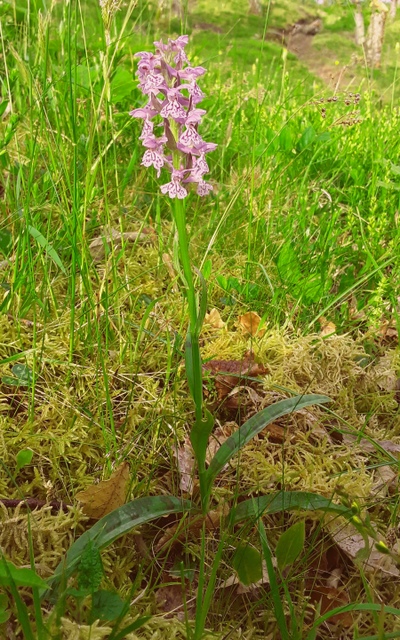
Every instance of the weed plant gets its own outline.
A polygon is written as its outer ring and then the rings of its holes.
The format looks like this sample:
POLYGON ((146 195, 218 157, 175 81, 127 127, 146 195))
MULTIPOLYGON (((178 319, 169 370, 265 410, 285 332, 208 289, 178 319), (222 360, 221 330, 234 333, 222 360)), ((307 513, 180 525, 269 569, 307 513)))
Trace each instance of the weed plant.
MULTIPOLYGON (((333 546, 326 519, 344 517, 370 546, 377 542, 396 568, 398 491, 374 495, 377 469, 397 466, 397 457, 378 443, 400 437, 393 381, 399 373, 398 351, 391 348, 398 329, 399 233, 399 110, 396 104, 395 65, 388 63, 376 80, 367 71, 359 82, 336 92, 328 88, 282 46, 281 32, 287 21, 316 13, 314 5, 282 2, 279 7, 264 6, 263 16, 249 16, 242 2, 188 4, 177 18, 173 3, 134 2, 97 4, 94 0, 44 4, 36 1, 0 5, 1 74, 0 131, 0 352, 1 547, 2 551, 0 633, 15 638, 151 637, 399 638, 396 573, 391 574, 392 586, 377 572, 371 578, 361 561, 344 569, 347 600, 336 594, 332 607, 309 584, 309 571, 325 558, 324 545, 333 546), (261 434, 234 457, 220 481, 212 467, 214 528, 203 519, 195 532, 176 471, 176 452, 194 421, 183 365, 187 317, 173 260, 174 232, 169 206, 152 174, 141 166, 140 125, 128 112, 144 104, 136 83, 134 54, 157 40, 189 32, 192 64, 206 66, 203 135, 219 145, 210 162, 214 192, 205 199, 192 195, 186 210, 191 262, 203 272, 208 288, 208 309, 218 308, 229 329, 204 327, 200 343, 203 362, 217 359, 241 361, 248 350, 268 366, 258 411, 299 394, 326 394, 336 402, 327 412, 317 408, 286 416, 285 438, 277 443, 261 434), (111 530, 87 520, 73 497, 96 480, 105 479, 126 459, 130 466, 130 502, 110 520, 111 530), (260 314, 266 334, 248 338, 235 329, 238 317, 248 311, 260 314), (158 592, 177 597, 178 616, 157 612, 158 592), (168 527, 173 527, 172 540, 167 552, 154 550, 168 527), (249 590, 239 594, 224 583, 234 573, 249 590), (326 339, 317 333, 328 320, 337 332, 326 339), (56 597, 43 599, 43 591, 57 582, 56 597), (153 527, 130 531, 158 515, 153 527), (70 557, 75 580, 67 582, 70 557), (396 542, 382 542, 388 532, 396 542), (249 586, 263 579, 258 591, 249 586), (358 436, 347 446, 345 436, 358 436)), ((341 30, 348 31, 349 16, 342 6, 326 9, 332 15, 330 47, 341 30)), ((249 417, 240 405, 235 427, 242 427, 249 417)), ((216 408, 217 427, 230 421, 216 408)), ((386 46, 395 47, 395 22, 386 46)), ((205 380, 210 404, 215 389, 205 380)))

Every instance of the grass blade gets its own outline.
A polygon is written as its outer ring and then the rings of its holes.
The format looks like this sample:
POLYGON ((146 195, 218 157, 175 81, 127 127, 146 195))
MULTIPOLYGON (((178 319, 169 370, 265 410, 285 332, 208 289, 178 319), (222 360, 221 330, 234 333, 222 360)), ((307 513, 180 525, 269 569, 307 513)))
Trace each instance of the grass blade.
POLYGON ((43 235, 43 234, 34 227, 28 224, 28 230, 30 234, 46 252, 53 261, 60 269, 66 276, 67 274, 65 268, 62 263, 56 251, 48 241, 43 235))
POLYGON ((41 593, 42 599, 47 599, 55 594, 61 581, 67 580, 71 576, 77 565, 85 548, 89 541, 93 541, 99 550, 103 549, 121 536, 139 525, 169 514, 191 510, 192 506, 191 502, 179 499, 172 496, 152 496, 138 499, 130 502, 116 509, 102 518, 92 527, 78 538, 71 546, 62 562, 57 567, 52 577, 47 581, 51 588, 41 593))
POLYGON ((283 640, 290 640, 289 632, 287 627, 286 620, 279 588, 272 559, 272 555, 269 546, 264 526, 261 519, 259 521, 259 532, 263 554, 267 569, 272 599, 274 606, 274 612, 281 636, 283 640))
POLYGON ((332 401, 326 396, 314 394, 309 394, 286 399, 273 404, 253 416, 240 427, 232 436, 227 439, 219 449, 212 460, 207 471, 207 479, 208 485, 210 488, 215 478, 229 460, 255 436, 261 431, 270 423, 282 416, 311 405, 318 405, 332 401))

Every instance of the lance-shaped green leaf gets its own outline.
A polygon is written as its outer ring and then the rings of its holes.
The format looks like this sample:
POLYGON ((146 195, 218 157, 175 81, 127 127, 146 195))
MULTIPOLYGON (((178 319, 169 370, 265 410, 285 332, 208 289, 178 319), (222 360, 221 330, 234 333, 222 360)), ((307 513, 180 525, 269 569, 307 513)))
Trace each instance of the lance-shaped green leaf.
POLYGON ((230 513, 230 519, 233 524, 249 519, 257 519, 266 514, 272 514, 284 511, 300 510, 311 511, 319 510, 343 516, 350 520, 353 518, 354 514, 351 509, 344 506, 333 503, 331 499, 312 492, 290 491, 280 491, 263 496, 258 496, 242 502, 233 508, 230 513))
POLYGON ((59 585, 61 581, 66 581, 72 574, 77 567, 83 552, 89 542, 93 542, 99 550, 104 549, 114 541, 134 528, 142 524, 169 514, 188 511, 192 510, 192 502, 171 496, 151 496, 137 499, 122 506, 103 517, 92 527, 83 534, 72 544, 65 557, 60 563, 51 578, 46 581, 52 587, 40 595, 45 599, 56 598, 59 585))
POLYGON ((215 478, 229 460, 255 436, 259 433, 269 424, 282 416, 299 410, 311 405, 318 405, 332 401, 327 396, 312 394, 298 396, 280 401, 269 406, 253 416, 240 427, 232 436, 228 438, 218 450, 211 462, 207 472, 207 478, 208 486, 210 488, 215 478))

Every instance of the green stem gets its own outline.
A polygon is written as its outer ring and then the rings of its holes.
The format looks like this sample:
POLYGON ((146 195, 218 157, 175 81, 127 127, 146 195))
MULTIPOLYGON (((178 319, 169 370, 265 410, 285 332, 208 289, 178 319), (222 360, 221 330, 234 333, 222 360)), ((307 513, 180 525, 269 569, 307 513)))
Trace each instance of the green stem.
POLYGON ((198 315, 196 298, 192 270, 190 265, 189 248, 189 243, 186 228, 186 219, 184 207, 182 201, 176 199, 175 208, 175 221, 178 233, 179 241, 179 250, 183 272, 186 283, 186 297, 188 302, 189 320, 188 338, 190 342, 190 348, 192 353, 193 365, 193 389, 191 389, 195 406, 195 411, 196 419, 201 420, 203 415, 202 410, 203 399, 202 396, 202 369, 199 342, 199 328, 197 325, 198 315))
MULTIPOLYGON (((178 231, 180 259, 186 286, 186 296, 188 304, 189 318, 189 326, 187 335, 186 350, 187 355, 186 366, 190 389, 195 406, 195 415, 196 425, 201 426, 203 418, 202 366, 199 342, 200 327, 198 325, 198 313, 196 297, 192 271, 190 262, 189 249, 189 242, 186 229, 186 220, 184 204, 181 200, 176 200, 174 210, 175 223, 178 231), (187 361, 190 356, 190 362, 187 361)), ((198 466, 200 486, 200 492, 202 499, 204 508, 207 501, 206 496, 207 491, 206 484, 205 452, 196 450, 195 453, 198 466)))

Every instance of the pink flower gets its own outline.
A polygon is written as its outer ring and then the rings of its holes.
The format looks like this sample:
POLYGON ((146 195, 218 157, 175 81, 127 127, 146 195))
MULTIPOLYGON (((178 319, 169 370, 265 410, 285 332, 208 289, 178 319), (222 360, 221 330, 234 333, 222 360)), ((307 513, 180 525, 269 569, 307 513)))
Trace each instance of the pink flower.
POLYGON ((163 194, 167 194, 172 198, 184 199, 187 195, 187 190, 183 187, 182 183, 182 179, 183 171, 173 170, 170 182, 161 186, 161 191, 163 194))

